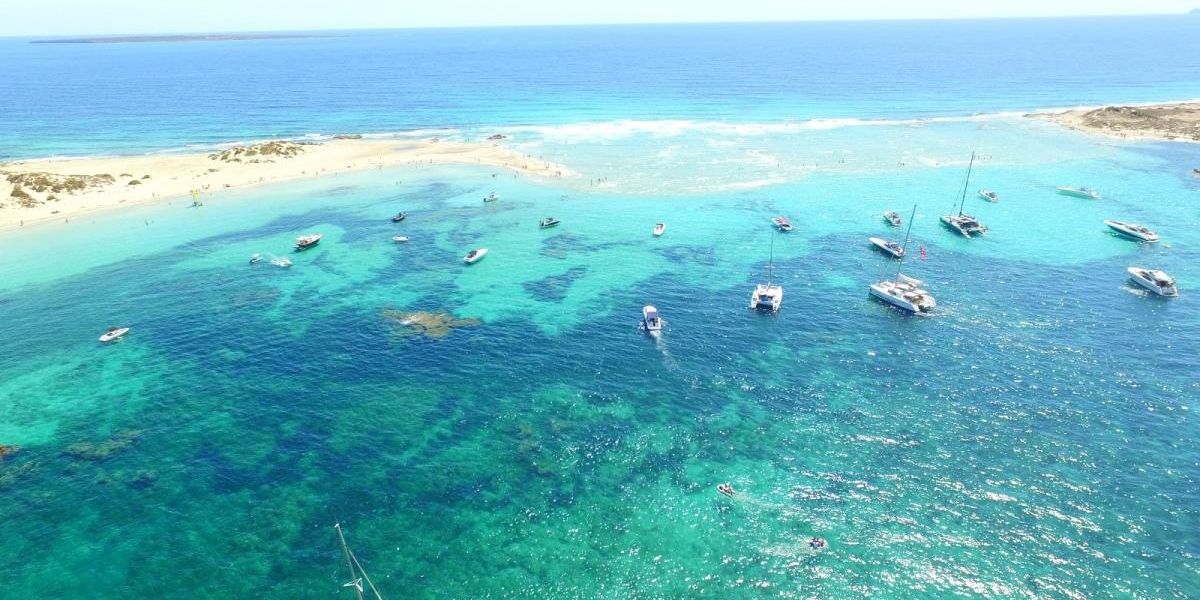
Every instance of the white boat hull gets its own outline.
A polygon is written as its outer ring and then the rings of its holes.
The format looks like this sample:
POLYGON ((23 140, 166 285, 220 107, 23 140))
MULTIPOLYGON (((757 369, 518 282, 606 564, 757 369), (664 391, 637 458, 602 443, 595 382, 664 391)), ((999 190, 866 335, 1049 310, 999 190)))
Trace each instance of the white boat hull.
POLYGON ((871 295, 896 307, 911 313, 926 313, 936 307, 936 302, 931 295, 911 284, 899 283, 890 280, 871 284, 870 289, 871 295))
POLYGON ((1107 220, 1103 222, 1112 230, 1123 235, 1147 242, 1152 243, 1159 241, 1158 235, 1155 232, 1147 230, 1143 231, 1138 229, 1139 225, 1117 221, 1107 220))
POLYGON ((120 339, 128 333, 131 328, 120 328, 109 331, 99 337, 99 341, 103 343, 109 343, 120 339))
POLYGON ((656 308, 652 305, 648 305, 643 308, 643 318, 642 323, 645 330, 651 332, 661 331, 662 327, 662 320, 656 308))
POLYGON ((464 263, 469 264, 473 264, 477 262, 486 256, 488 252, 488 248, 482 248, 470 253, 464 257, 464 263))
POLYGON ((1091 199, 1099 199, 1099 193, 1093 190, 1081 188, 1058 187, 1057 190, 1060 194, 1078 198, 1091 199))
POLYGON ((781 307, 783 296, 783 289, 780 285, 758 284, 752 294, 749 307, 756 310, 767 310, 773 312, 777 312, 781 307))
POLYGON ((870 237, 869 240, 876 248, 895 258, 901 258, 904 254, 903 248, 889 245, 888 241, 881 238, 874 237, 870 237))
POLYGON ((665 233, 666 225, 664 224, 657 224, 653 231, 653 235, 657 237, 662 235, 665 233))
POLYGON ((1158 271, 1136 267, 1129 267, 1127 270, 1131 280, 1143 288, 1159 296, 1168 297, 1178 296, 1178 290, 1176 282, 1162 271, 1158 271), (1154 279, 1156 274, 1161 275, 1162 279, 1162 284, 1154 279))

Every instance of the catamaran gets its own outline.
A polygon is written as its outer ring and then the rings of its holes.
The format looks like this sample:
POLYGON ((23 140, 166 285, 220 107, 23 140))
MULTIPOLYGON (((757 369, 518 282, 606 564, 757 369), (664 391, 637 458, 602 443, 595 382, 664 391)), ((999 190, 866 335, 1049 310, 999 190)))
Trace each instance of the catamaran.
POLYGON ((944 215, 940 218, 942 222, 965 237, 970 238, 974 235, 984 235, 987 231, 987 227, 985 226, 973 216, 964 213, 965 201, 967 189, 969 185, 971 173, 976 154, 972 153, 963 189, 959 210, 957 215, 944 215))
POLYGON ((1086 187, 1079 187, 1061 186, 1057 188, 1059 194, 1070 196, 1089 199, 1099 199, 1100 195, 1097 191, 1086 187))
POLYGON ((383 598, 354 554, 349 548, 345 540, 344 535, 339 523, 334 525, 338 535, 347 566, 350 571, 351 580, 342 585, 343 589, 347 587, 354 589, 358 600, 364 600, 364 591, 363 582, 365 581, 374 596, 378 600, 383 600, 383 598))
POLYGON ((1155 232, 1142 225, 1112 220, 1105 220, 1104 223, 1111 229, 1119 233, 1147 242, 1156 242, 1160 239, 1155 232))
POLYGON ((773 241, 774 237, 772 235, 770 257, 768 265, 768 282, 757 284, 751 297, 750 308, 757 310, 768 310, 772 312, 777 312, 781 307, 783 296, 783 288, 779 285, 772 284, 773 268, 773 241))
POLYGON ((870 294, 875 297, 892 305, 912 313, 922 313, 931 311, 936 305, 934 297, 922 288, 922 284, 920 280, 903 275, 902 270, 904 251, 910 238, 912 221, 915 217, 915 205, 912 214, 901 251, 900 258, 895 279, 884 280, 870 285, 870 294))

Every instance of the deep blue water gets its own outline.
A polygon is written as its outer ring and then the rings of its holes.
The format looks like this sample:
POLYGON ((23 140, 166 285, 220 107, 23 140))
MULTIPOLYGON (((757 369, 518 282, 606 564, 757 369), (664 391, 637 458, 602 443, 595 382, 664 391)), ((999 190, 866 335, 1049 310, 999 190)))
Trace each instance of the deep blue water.
POLYGON ((683 119, 749 121, 943 116, 1052 107, 1200 97, 1200 19, 1179 16, 1072 19, 692 25, 403 30, 332 33, 330 37, 260 41, 86 45, 31 44, 21 39, 0 39, 0 80, 8 84, 0 98, 0 157, 144 150, 266 137, 528 124, 552 124, 619 119, 683 119))

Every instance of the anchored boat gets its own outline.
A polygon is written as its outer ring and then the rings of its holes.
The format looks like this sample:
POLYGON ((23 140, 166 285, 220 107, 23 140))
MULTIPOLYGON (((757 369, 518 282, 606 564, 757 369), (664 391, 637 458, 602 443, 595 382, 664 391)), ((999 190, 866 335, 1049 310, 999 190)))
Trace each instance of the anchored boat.
POLYGON ((879 299, 903 310, 913 313, 923 313, 931 311, 937 305, 934 297, 922 288, 922 282, 917 279, 903 275, 902 270, 904 252, 910 237, 912 221, 915 217, 916 206, 914 205, 904 243, 901 247, 900 259, 895 278, 881 281, 869 286, 870 294, 879 299))
POLYGON ((1156 242, 1160 239, 1155 232, 1142 225, 1112 220, 1105 220, 1104 223, 1111 229, 1121 234, 1147 242, 1156 242))
POLYGON ((961 198, 960 207, 957 215, 943 215, 940 220, 947 226, 965 237, 970 238, 976 235, 985 235, 988 229, 975 217, 964 212, 966 194, 976 154, 974 151, 970 160, 961 198))
POLYGON ((1160 296, 1173 297, 1178 295, 1177 285, 1175 279, 1163 271, 1143 268, 1139 267, 1129 267, 1127 271, 1133 281, 1142 287, 1160 296))

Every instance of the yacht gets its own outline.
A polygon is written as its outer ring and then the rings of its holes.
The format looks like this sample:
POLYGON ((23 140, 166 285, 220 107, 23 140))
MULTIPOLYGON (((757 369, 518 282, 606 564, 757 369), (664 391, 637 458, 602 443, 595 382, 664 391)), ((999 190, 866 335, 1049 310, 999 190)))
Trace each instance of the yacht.
POLYGON ((483 202, 494 202, 499 200, 499 196, 495 192, 491 192, 483 198, 483 202))
POLYGON ((260 253, 256 253, 251 256, 249 260, 249 264, 256 264, 262 262, 263 258, 260 253))
POLYGON ((783 296, 783 287, 772 283, 773 269, 773 235, 772 237, 771 252, 768 267, 768 282, 757 284, 752 294, 749 306, 755 310, 767 310, 771 312, 777 312, 781 307, 783 296))
POLYGON ((961 197, 960 208, 956 215, 943 215, 940 220, 949 227, 965 237, 970 238, 976 235, 985 235, 988 229, 975 217, 964 212, 966 194, 976 154, 973 151, 970 161, 961 197))
POLYGON ((470 251, 463 259, 466 264, 474 264, 483 258, 488 252, 488 248, 479 248, 470 251))
POLYGON ((128 327, 110 327, 106 332, 99 337, 99 341, 103 343, 107 343, 118 340, 128 333, 131 329, 128 327))
POLYGON ((398 235, 392 237, 392 241, 399 243, 403 243, 408 242, 410 238, 406 236, 402 236, 398 235))
POLYGON ((399 212, 391 218, 392 222, 397 223, 403 221, 408 215, 404 212, 399 212))
POLYGON ((662 330, 662 320, 656 308, 650 304, 643 307, 643 318, 642 322, 645 330, 651 332, 657 332, 662 330))
POLYGON ((658 222, 655 226, 653 230, 653 235, 657 237, 662 235, 665 231, 666 227, 666 223, 658 222))
POLYGON ((869 286, 870 294, 879 299, 903 310, 917 314, 929 312, 937 305, 934 297, 922 288, 922 281, 902 274, 904 252, 910 237, 912 222, 915 218, 916 205, 914 206, 899 257, 896 278, 880 281, 869 286))
POLYGON ((323 237, 321 233, 307 235, 298 237, 296 241, 295 249, 299 251, 306 250, 317 245, 323 237))
POLYGON ((788 218, 784 216, 776 216, 771 219, 773 223, 780 232, 790 232, 793 228, 788 218))
POLYGON ((1092 189, 1085 187, 1079 187, 1061 186, 1056 188, 1059 194, 1075 197, 1090 199, 1099 199, 1100 196, 1098 192, 1092 189))
POLYGON ((905 250, 902 245, 898 242, 886 240, 876 237, 870 237, 869 240, 872 244, 884 252, 895 258, 903 258, 905 250))
POLYGON ((543 229, 551 228, 556 226, 560 223, 559 219, 552 217, 547 217, 540 221, 539 226, 543 229))
POLYGON ((1127 271, 1134 282, 1152 292, 1160 296, 1167 296, 1172 297, 1178 295, 1178 291, 1176 281, 1165 272, 1160 270, 1155 270, 1138 267, 1129 267, 1127 271))
POLYGON ((1105 220, 1104 223, 1111 229, 1119 233, 1147 242, 1156 242, 1160 239, 1155 232, 1142 225, 1112 220, 1105 220))
POLYGON ((979 189, 978 194, 981 198, 990 202, 995 203, 999 201, 999 197, 996 192, 984 189, 979 189))
POLYGON ((896 227, 900 227, 903 223, 901 215, 897 212, 893 211, 888 211, 883 214, 884 220, 888 222, 891 226, 896 227))

